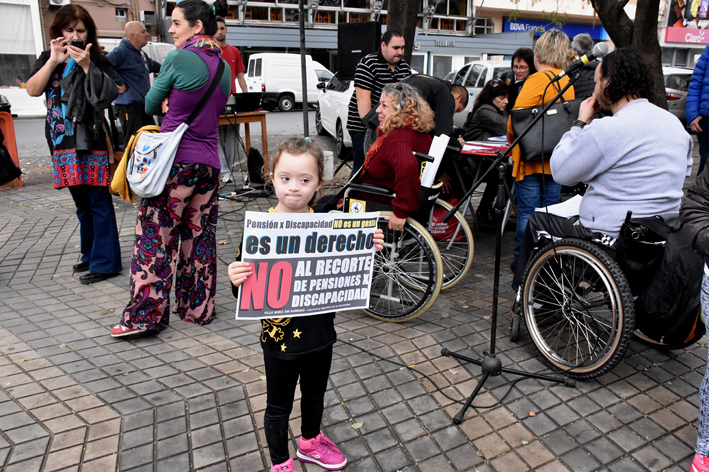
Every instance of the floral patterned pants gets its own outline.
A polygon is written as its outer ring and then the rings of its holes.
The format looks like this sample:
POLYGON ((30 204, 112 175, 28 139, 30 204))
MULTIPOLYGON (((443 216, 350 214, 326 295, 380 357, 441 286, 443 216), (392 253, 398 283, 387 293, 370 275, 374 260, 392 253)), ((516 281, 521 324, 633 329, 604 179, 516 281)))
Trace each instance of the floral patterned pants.
MULTIPOLYGON (((709 364, 708 362, 707 370, 700 388, 699 428, 695 452, 704 456, 709 456, 709 364)), ((702 284, 701 302, 701 306, 704 316, 705 324, 709 317, 709 276, 705 273, 702 284)))
POLYGON ((215 237, 218 214, 219 171, 209 166, 198 164, 173 164, 164 192, 159 196, 142 200, 138 216, 135 235, 135 243, 131 265, 130 291, 131 299, 123 313, 121 324, 129 328, 160 331, 169 326, 170 296, 173 280, 173 272, 176 272, 175 298, 175 311, 181 319, 200 325, 208 324, 212 320, 216 287, 216 242, 215 237))

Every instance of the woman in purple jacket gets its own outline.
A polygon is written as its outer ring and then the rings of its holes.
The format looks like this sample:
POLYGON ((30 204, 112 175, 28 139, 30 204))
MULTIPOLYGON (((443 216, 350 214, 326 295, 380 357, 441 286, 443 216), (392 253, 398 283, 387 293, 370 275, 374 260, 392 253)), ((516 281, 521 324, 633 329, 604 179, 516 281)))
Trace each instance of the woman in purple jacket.
MULTIPOLYGON (((218 182, 220 167, 218 152, 218 121, 230 91, 230 70, 226 63, 219 85, 182 137, 163 194, 142 200, 136 228, 135 244, 131 266, 130 301, 125 309, 120 324, 112 329, 111 335, 115 337, 127 336, 148 330, 158 332, 169 325, 170 305, 169 297, 176 264, 175 310, 181 319, 200 325, 208 324, 212 320, 216 287, 216 245, 215 236, 218 212, 218 182)), ((220 50, 212 36, 217 30, 215 14, 203 0, 182 0, 173 11, 170 32, 178 49, 169 53, 162 66, 160 75, 146 97, 146 113, 151 114, 166 113, 160 132, 170 132, 185 121, 205 93, 216 73, 220 62, 220 50)))

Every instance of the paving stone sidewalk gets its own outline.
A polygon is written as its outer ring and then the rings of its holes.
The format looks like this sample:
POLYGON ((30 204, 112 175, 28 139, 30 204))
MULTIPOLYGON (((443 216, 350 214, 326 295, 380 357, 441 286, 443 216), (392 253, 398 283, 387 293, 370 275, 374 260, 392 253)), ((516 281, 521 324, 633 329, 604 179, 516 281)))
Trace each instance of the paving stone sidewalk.
MULTIPOLYGON (((78 222, 69 192, 37 185, 14 190, 0 190, 0 470, 7 471, 262 471, 270 464, 263 434, 263 412, 266 400, 258 322, 236 321, 226 271, 240 237, 244 209, 262 211, 274 203, 266 198, 221 202, 218 235, 219 274, 215 321, 201 328, 173 317, 169 328, 158 336, 129 341, 112 339, 108 334, 128 300, 128 270, 138 206, 115 199, 124 269, 121 276, 88 286, 81 285, 71 267, 79 258, 78 222)), ((460 401, 472 392, 481 376, 479 367, 441 356, 441 347, 479 358, 489 343, 494 241, 489 234, 477 235, 473 268, 462 283, 440 296, 432 308, 418 319, 404 323, 382 323, 360 312, 345 312, 335 318, 338 333, 323 422, 324 431, 348 457, 347 471, 622 471, 689 471, 697 429, 698 391, 707 362, 706 338, 688 349, 663 353, 633 342, 627 357, 612 373, 570 388, 535 380, 515 382, 515 376, 492 377, 459 427, 451 421, 460 408, 442 393, 460 401)), ((518 345, 506 339, 512 297, 508 255, 502 257, 502 288, 497 350, 504 366, 532 372, 545 372, 525 333, 518 345)), ((299 406, 296 401, 291 423, 293 457, 300 428, 299 406)), ((511 254, 513 236, 510 230, 504 236, 503 254, 511 254)), ((297 470, 311 472, 320 468, 295 462, 297 470)))

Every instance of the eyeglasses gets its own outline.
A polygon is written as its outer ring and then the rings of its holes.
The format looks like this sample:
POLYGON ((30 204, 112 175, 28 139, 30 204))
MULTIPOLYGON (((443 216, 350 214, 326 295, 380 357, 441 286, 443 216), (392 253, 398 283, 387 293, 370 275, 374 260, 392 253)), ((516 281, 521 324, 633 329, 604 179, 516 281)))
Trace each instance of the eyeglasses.
POLYGON ((498 87, 502 84, 502 80, 500 79, 495 79, 490 82, 491 87, 498 87))
POLYGON ((513 70, 517 71, 521 71, 528 70, 529 68, 529 66, 525 66, 517 65, 518 66, 513 66, 513 70))

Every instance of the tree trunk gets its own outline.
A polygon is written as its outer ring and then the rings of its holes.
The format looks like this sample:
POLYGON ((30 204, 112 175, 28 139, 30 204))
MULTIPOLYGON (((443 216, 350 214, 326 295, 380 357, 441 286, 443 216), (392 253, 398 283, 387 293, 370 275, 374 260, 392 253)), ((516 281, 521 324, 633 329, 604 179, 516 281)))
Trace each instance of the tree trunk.
POLYGON ((418 15, 421 3, 409 0, 389 0, 388 4, 387 29, 395 29, 400 31, 403 35, 406 46, 404 56, 405 61, 410 64, 413 50, 416 26, 418 19, 418 15))
POLYGON ((637 3, 635 22, 630 19, 622 8, 627 4, 629 0, 591 0, 592 5, 613 42, 617 48, 628 47, 640 53, 649 65, 654 84, 654 96, 648 98, 656 105, 667 109, 667 103, 661 59, 661 50, 658 39, 657 22, 659 11, 660 0, 644 0, 637 3))

